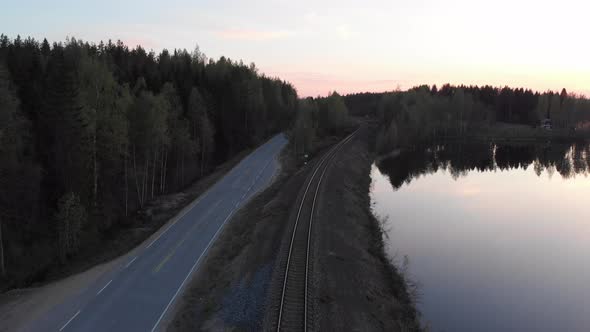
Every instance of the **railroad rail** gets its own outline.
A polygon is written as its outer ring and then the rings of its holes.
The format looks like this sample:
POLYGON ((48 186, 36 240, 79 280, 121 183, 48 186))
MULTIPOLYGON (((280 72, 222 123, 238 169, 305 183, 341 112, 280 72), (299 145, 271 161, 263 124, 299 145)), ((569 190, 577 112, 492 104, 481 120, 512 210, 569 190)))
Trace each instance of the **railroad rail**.
POLYGON ((343 145, 350 141, 358 131, 358 129, 329 150, 317 164, 308 182, 300 202, 291 237, 285 270, 277 323, 277 331, 308 331, 308 288, 310 264, 310 246, 314 213, 319 189, 326 171, 337 152, 341 149, 343 145), (316 185, 312 195, 308 195, 312 184, 316 185), (309 214, 305 213, 303 208, 309 205, 309 214))

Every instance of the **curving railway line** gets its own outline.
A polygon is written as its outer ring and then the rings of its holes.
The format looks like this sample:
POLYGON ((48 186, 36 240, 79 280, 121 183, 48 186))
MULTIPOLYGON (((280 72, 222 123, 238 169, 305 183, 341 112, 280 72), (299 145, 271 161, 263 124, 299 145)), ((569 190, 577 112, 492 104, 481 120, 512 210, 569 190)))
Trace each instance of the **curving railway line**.
POLYGON ((327 152, 317 164, 307 183, 299 205, 291 236, 286 263, 284 267, 282 289, 278 311, 278 317, 276 321, 276 331, 307 331, 311 324, 308 313, 309 303, 309 292, 310 264, 312 260, 310 247, 315 208, 319 190, 325 173, 333 159, 340 149, 356 135, 357 130, 338 143, 327 152))

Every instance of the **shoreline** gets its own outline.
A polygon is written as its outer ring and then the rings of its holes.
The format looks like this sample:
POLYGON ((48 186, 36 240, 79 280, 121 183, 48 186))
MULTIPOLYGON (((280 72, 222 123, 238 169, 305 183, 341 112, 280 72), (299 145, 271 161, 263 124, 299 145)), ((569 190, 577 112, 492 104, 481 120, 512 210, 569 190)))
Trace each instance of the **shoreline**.
POLYGON ((418 313, 408 290, 404 277, 387 256, 384 249, 383 229, 371 210, 370 188, 372 180, 370 174, 372 165, 376 157, 373 144, 375 137, 374 123, 365 124, 360 135, 345 148, 331 167, 319 205, 319 216, 321 220, 318 224, 316 243, 318 248, 315 254, 318 258, 316 262, 318 298, 318 330, 352 330, 420 331, 418 313))

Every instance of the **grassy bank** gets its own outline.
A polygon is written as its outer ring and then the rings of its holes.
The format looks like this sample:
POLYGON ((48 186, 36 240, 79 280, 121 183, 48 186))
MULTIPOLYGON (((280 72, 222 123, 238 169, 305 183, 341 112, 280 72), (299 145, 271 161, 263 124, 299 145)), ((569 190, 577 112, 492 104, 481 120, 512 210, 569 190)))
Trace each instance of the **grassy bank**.
POLYGON ((374 125, 364 125, 357 137, 344 147, 334 161, 327 175, 320 199, 316 227, 315 271, 317 298, 316 309, 317 319, 316 324, 317 330, 404 331, 420 331, 418 315, 402 272, 389 259, 385 253, 382 230, 379 222, 372 214, 369 195, 371 183, 370 171, 375 155, 373 150, 375 137, 374 125))

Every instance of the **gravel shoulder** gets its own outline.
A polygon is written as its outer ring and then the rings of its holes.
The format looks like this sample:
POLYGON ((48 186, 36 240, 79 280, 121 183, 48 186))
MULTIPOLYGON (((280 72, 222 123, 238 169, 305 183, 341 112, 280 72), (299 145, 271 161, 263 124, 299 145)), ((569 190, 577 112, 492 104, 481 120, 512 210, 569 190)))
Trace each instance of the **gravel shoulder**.
POLYGON ((286 148, 280 158, 281 171, 271 186, 256 196, 233 217, 208 252, 199 269, 193 277, 175 308, 175 315, 169 322, 167 330, 172 332, 201 330, 210 331, 230 330, 235 331, 258 331, 263 329, 267 308, 273 304, 269 302, 270 286, 276 265, 276 261, 284 243, 293 211, 294 204, 309 173, 319 158, 327 148, 337 142, 338 138, 331 138, 316 143, 316 148, 309 163, 305 165, 295 159, 286 148))
POLYGON ((281 242, 281 235, 284 229, 284 220, 305 176, 305 171, 297 171, 294 166, 294 162, 288 152, 281 155, 281 171, 271 186, 256 196, 234 216, 210 249, 199 270, 195 273, 175 309, 175 314, 168 325, 168 331, 223 330, 248 331, 260 329, 265 310, 265 301, 278 246, 281 242))

